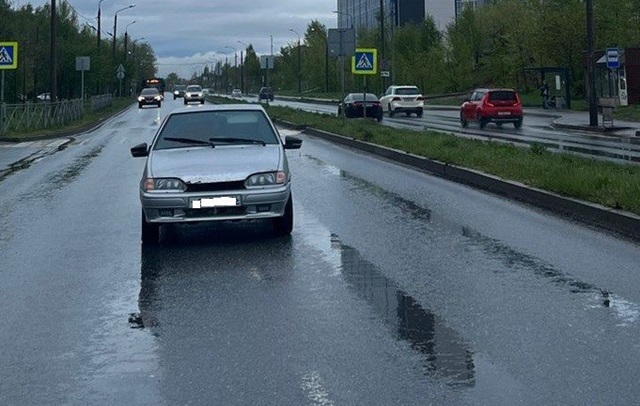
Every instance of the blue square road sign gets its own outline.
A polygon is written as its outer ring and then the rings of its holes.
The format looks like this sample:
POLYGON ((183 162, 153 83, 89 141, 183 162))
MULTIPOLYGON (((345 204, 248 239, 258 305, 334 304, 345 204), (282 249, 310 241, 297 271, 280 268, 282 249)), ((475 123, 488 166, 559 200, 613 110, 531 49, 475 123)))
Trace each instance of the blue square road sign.
POLYGON ((18 42, 0 42, 0 69, 17 69, 18 63, 18 42))

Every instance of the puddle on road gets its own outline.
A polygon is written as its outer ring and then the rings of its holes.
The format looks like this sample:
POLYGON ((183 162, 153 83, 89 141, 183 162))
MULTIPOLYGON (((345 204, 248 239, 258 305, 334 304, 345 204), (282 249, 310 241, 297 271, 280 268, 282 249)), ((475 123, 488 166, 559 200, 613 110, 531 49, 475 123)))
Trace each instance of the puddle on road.
POLYGON ((389 191, 375 184, 361 178, 355 176, 346 171, 342 170, 323 161, 315 157, 308 155, 303 155, 308 159, 314 162, 324 171, 332 175, 338 176, 350 182, 352 191, 363 191, 378 199, 382 200, 386 204, 381 209, 394 207, 410 215, 419 220, 428 221, 431 219, 431 210, 420 206, 414 202, 406 199, 395 193, 389 191))
POLYGON ((340 252, 340 273, 351 289, 372 308, 388 327, 392 329, 398 339, 408 341, 413 349, 424 355, 424 371, 427 376, 440 380, 452 387, 475 387, 475 370, 472 351, 457 332, 447 326, 444 320, 423 307, 413 298, 400 289, 393 281, 383 275, 377 267, 363 258, 357 250, 341 243, 339 237, 331 235, 331 248, 340 252))
POLYGON ((479 247, 487 253, 503 262, 505 271, 495 270, 496 273, 510 271, 522 271, 531 272, 540 277, 548 279, 555 285, 572 293, 585 295, 589 302, 588 307, 593 308, 609 307, 613 309, 616 316, 620 321, 620 326, 627 326, 637 321, 640 316, 640 306, 634 303, 626 301, 608 290, 580 280, 564 273, 526 254, 516 251, 497 240, 487 237, 468 227, 462 227, 462 235, 468 238, 472 244, 479 247))
POLYGON ((105 147, 107 145, 103 143, 95 147, 86 153, 78 157, 67 167, 60 171, 54 173, 47 177, 41 186, 35 188, 27 193, 21 195, 21 199, 27 199, 37 197, 49 196, 54 192, 73 182, 89 165, 102 151, 105 147))

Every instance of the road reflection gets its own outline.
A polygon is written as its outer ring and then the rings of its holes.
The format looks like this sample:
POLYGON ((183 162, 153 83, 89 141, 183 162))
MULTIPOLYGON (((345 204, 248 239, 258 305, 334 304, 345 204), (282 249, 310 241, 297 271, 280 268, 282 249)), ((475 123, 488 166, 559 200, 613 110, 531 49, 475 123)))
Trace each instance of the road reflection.
POLYGON ((413 298, 397 287, 395 283, 386 277, 371 263, 362 258, 358 251, 341 243, 340 238, 332 234, 331 239, 332 247, 340 252, 341 264, 341 273, 350 287, 375 310, 385 323, 397 332, 398 338, 409 342, 414 349, 425 355, 424 370, 428 376, 441 380, 450 386, 471 387, 475 385, 475 376, 473 358, 473 353, 457 332, 447 326, 442 319, 423 307, 413 298))

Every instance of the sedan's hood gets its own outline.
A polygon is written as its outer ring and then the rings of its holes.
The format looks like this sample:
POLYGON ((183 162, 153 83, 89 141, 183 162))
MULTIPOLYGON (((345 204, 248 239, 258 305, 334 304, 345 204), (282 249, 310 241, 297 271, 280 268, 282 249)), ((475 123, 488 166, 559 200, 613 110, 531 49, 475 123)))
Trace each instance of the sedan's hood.
POLYGON ((181 148, 152 151, 149 161, 149 176, 155 178, 172 177, 179 178, 187 183, 208 183, 246 180, 248 176, 255 173, 276 171, 280 166, 281 145, 244 145, 242 146, 217 146, 213 148, 206 147, 202 148, 181 148))

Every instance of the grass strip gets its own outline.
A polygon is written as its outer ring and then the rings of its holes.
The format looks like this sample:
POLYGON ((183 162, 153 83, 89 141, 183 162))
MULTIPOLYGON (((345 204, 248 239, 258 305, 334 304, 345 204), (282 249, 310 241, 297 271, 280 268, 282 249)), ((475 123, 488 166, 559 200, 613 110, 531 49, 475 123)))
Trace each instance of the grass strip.
POLYGON ((612 208, 624 210, 640 215, 640 166, 600 161, 563 153, 552 153, 540 144, 535 144, 530 148, 517 147, 511 144, 466 139, 443 133, 431 131, 414 131, 381 126, 373 121, 349 120, 333 116, 305 112, 285 107, 269 106, 267 107, 270 117, 308 126, 360 140, 408 152, 431 159, 480 171, 565 196, 599 204, 612 208))

